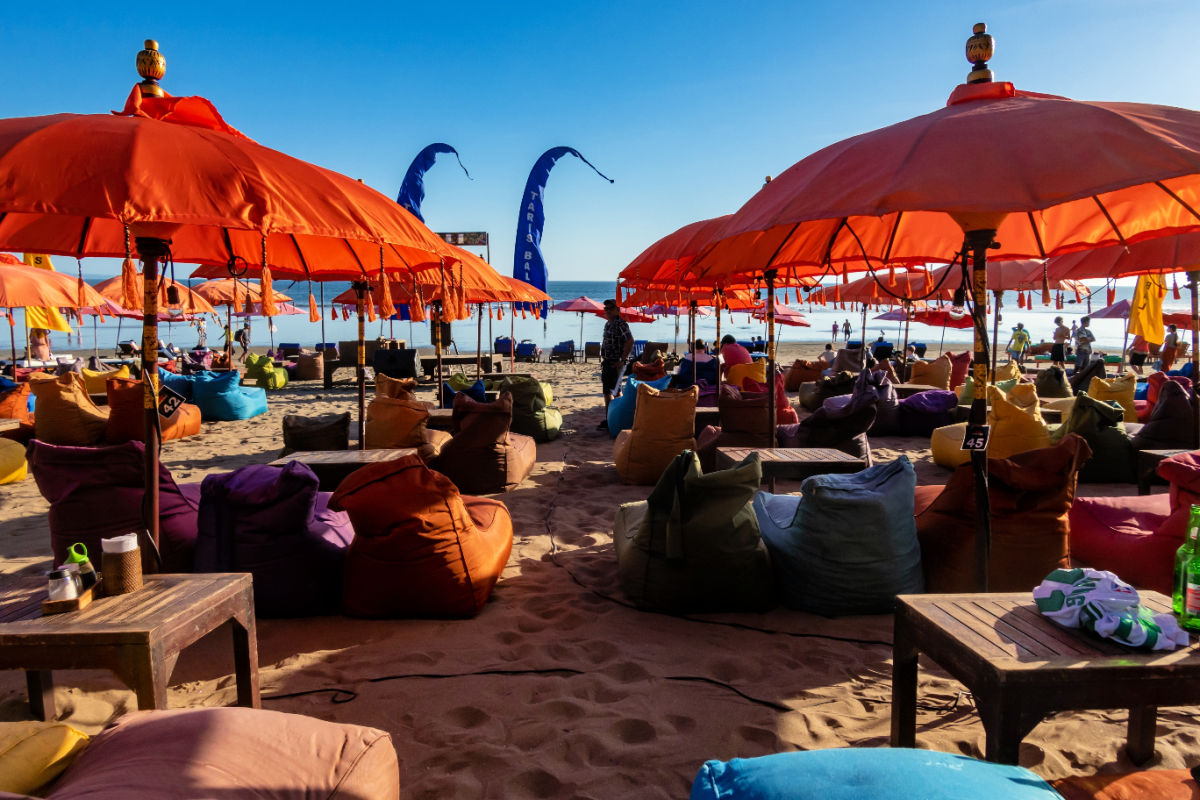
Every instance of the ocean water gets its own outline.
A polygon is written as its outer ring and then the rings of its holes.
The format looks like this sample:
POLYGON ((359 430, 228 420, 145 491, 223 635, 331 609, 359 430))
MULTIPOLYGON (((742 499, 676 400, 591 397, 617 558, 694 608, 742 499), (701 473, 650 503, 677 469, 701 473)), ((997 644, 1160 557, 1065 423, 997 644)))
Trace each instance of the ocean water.
MULTIPOLYGON (((576 343, 600 340, 604 322, 601 317, 553 311, 546 320, 510 315, 506 308, 503 319, 483 318, 482 339, 486 351, 495 337, 513 335, 518 341, 531 340, 547 350, 556 343, 570 339, 576 343)), ((307 347, 321 341, 350 340, 358 335, 355 317, 330 319, 329 299, 350 287, 348 283, 324 284, 323 323, 309 323, 307 313, 274 318, 274 333, 262 317, 251 318, 252 344, 258 348, 281 342, 298 342, 307 347)), ((1065 295, 1063 310, 1037 305, 1031 310, 1018 308, 1015 293, 1004 293, 1001 311, 1000 345, 1003 349, 1016 322, 1023 322, 1035 343, 1051 338, 1054 317, 1061 315, 1068 325, 1088 312, 1087 303, 1076 303, 1072 294, 1065 295)), ((87 318, 83 329, 70 336, 56 331, 50 336, 54 353, 90 354, 95 345, 103 355, 113 351, 118 340, 140 338, 140 322, 111 320, 93 327, 93 318, 87 318)), ((804 312, 811 327, 779 326, 778 337, 783 342, 829 342, 832 323, 850 320, 853 340, 861 335, 862 312, 795 303, 794 292, 779 293, 779 299, 804 312)), ((614 281, 550 281, 547 291, 556 302, 584 295, 600 302, 615 295, 614 281)), ((383 335, 409 340, 410 346, 430 347, 429 325, 404 321, 377 321, 366 325, 368 339, 383 335)), ((651 322, 630 325, 636 339, 682 343, 686 338, 687 317, 667 317, 651 322)), ((1124 319, 1092 320, 1099 349, 1120 350, 1124 333, 1124 319)), ((721 333, 732 333, 740 339, 766 335, 762 321, 751 320, 746 313, 725 314, 721 333)), ((198 335, 194 323, 161 323, 160 338, 179 347, 195 346, 198 335)), ((866 333, 869 341, 881 335, 898 344, 902 338, 902 323, 873 320, 887 307, 868 311, 866 333)), ((479 330, 475 319, 452 323, 453 340, 460 351, 474 353, 479 330)), ((925 342, 935 353, 944 329, 913 323, 909 341, 925 342)), ((292 297, 296 306, 307 312, 308 284, 276 281, 276 289, 292 297)), ((717 329, 714 316, 698 318, 698 336, 711 342, 717 329)), ((224 313, 219 321, 207 321, 208 346, 220 347, 224 313)), ((946 329, 943 340, 960 344, 971 340, 971 330, 946 329)), ((1190 305, 1185 290, 1180 301, 1166 297, 1166 307, 1182 310, 1190 305)), ((1103 286, 1091 298, 1094 310, 1104 306, 1106 298, 1103 286)), ((16 312, 18 351, 23 348, 20 311, 16 312)), ((1118 299, 1130 297, 1132 287, 1118 288, 1118 299)), ((109 276, 84 274, 92 282, 109 276)), ((321 284, 312 284, 319 303, 321 284)), ((6 343, 0 342, 0 350, 7 350, 6 343)))

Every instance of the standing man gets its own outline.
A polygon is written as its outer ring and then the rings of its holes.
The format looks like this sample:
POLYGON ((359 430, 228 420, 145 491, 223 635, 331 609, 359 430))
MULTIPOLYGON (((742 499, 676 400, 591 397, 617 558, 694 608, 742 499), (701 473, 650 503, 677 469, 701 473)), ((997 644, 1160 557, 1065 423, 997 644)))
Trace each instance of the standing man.
POLYGON ((832 332, 831 339, 835 342, 837 341, 840 330, 839 324, 835 320, 832 324, 832 332))
POLYGON ((1062 316, 1059 316, 1054 318, 1055 328, 1053 335, 1053 342, 1051 354, 1051 364, 1065 369, 1066 365, 1066 347, 1071 335, 1071 330, 1064 325, 1062 316))
POLYGON ((1023 366, 1025 354, 1031 343, 1031 338, 1028 332, 1024 328, 1023 323, 1018 323, 1013 329, 1013 333, 1007 346, 1007 350, 1011 358, 1019 367, 1023 366))
POLYGON ((1172 369, 1178 353, 1178 341, 1177 326, 1172 324, 1167 326, 1167 331, 1162 344, 1160 353, 1161 365, 1161 370, 1165 372, 1172 369))
POLYGON ((197 323, 197 344, 196 349, 203 350, 207 348, 207 338, 206 321, 202 316, 197 323))
POLYGON ((619 307, 614 299, 606 299, 604 303, 604 312, 607 320, 603 331, 601 347, 601 379, 606 416, 596 428, 602 430, 608 429, 607 410, 612 400, 633 347, 634 341, 629 326, 620 316, 619 307))
POLYGON ((1092 343, 1096 340, 1089 327, 1091 317, 1083 316, 1074 332, 1075 344, 1075 362, 1077 371, 1087 366, 1091 360, 1092 352, 1092 343))
POLYGON ((243 349, 238 359, 244 362, 247 355, 250 342, 250 324, 247 322, 239 329, 235 335, 236 342, 243 349))
POLYGON ((842 328, 844 336, 844 341, 848 343, 851 335, 852 329, 850 322, 847 318, 843 324, 842 328))

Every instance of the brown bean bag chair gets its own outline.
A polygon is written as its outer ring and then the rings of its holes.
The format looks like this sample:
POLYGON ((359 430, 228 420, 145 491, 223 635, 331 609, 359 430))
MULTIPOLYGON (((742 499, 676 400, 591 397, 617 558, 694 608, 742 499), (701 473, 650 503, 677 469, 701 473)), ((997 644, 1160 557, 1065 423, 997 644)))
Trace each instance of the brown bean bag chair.
POLYGON ((102 443, 105 437, 109 410, 98 408, 88 395, 81 374, 70 372, 61 376, 31 376, 30 387, 36 398, 35 429, 37 439, 51 444, 81 446, 92 446, 102 443))
POLYGON ((316 353, 301 353, 295 357, 296 366, 294 376, 295 380, 320 380, 323 376, 323 367, 324 361, 322 352, 316 353))
POLYGON ((823 370, 827 364, 822 360, 811 361, 796 359, 786 373, 785 386, 786 391, 793 392, 798 391, 802 383, 816 381, 821 379, 823 370))
MULTIPOLYGON (((110 378, 107 384, 107 401, 109 412, 106 429, 106 441, 115 444, 131 440, 144 441, 144 430, 145 420, 142 382, 128 379, 110 378)), ((199 434, 201 427, 201 412, 198 406, 183 402, 170 416, 165 418, 159 415, 161 426, 161 440, 165 441, 199 434)))
POLYGON ((16 419, 24 423, 33 424, 34 416, 28 409, 28 399, 31 393, 31 385, 27 382, 18 383, 16 388, 12 389, 0 396, 0 419, 16 419))
POLYGON ((846 348, 838 350, 831 368, 835 374, 840 372, 847 371, 853 373, 860 371, 864 362, 861 348, 846 348))
POLYGON ((1038 397, 1044 399, 1073 397, 1074 394, 1066 378, 1065 372, 1062 367, 1053 365, 1047 369, 1039 373, 1035 379, 1035 386, 1038 397))
POLYGON ((405 396, 377 396, 368 403, 366 411, 365 432, 365 449, 385 449, 419 447, 425 444, 426 425, 429 415, 428 407, 408 392, 405 396))
POLYGON ((509 557, 513 539, 512 520, 504 503, 484 498, 462 496, 448 477, 430 469, 416 455, 366 466, 345 478, 329 501, 329 508, 348 512, 356 534, 345 556, 343 610, 347 615, 369 617, 473 617, 482 610, 509 557))
POLYGON ((951 380, 953 365, 951 360, 947 355, 943 355, 931 362, 915 362, 911 365, 909 383, 930 386, 935 388, 947 390, 952 388, 951 380))
POLYGON ((512 394, 502 391, 497 400, 490 403, 481 403, 461 392, 455 395, 452 415, 454 435, 442 448, 440 453, 431 463, 432 468, 449 477, 460 490, 474 494, 484 494, 509 491, 517 487, 531 472, 536 462, 536 444, 531 437, 510 432, 512 413, 512 394))
POLYGON ((411 378, 397 379, 378 372, 375 377, 375 397, 407 397, 414 394, 417 384, 416 380, 411 378))
MULTIPOLYGON (((991 556, 988 574, 988 591, 999 592, 1030 591, 1053 569, 1070 567, 1068 513, 1075 494, 1077 469, 1092 453, 1083 437, 1068 433, 1056 446, 1016 454, 1007 459, 988 459, 991 518, 991 556)), ((934 593, 975 592, 975 513, 973 467, 969 464, 957 468, 945 486, 919 486, 915 494, 915 515, 927 590, 934 593)))
POLYGON ((680 452, 697 449, 694 437, 695 411, 700 389, 694 386, 684 390, 657 390, 644 383, 638 386, 637 405, 632 429, 621 431, 614 444, 614 461, 618 475, 623 482, 629 484, 655 484, 663 471, 680 452))
POLYGON ((299 451, 328 451, 347 450, 349 446, 349 435, 351 416, 349 412, 339 414, 330 412, 311 417, 293 414, 285 415, 282 422, 282 432, 284 444, 280 457, 299 451))

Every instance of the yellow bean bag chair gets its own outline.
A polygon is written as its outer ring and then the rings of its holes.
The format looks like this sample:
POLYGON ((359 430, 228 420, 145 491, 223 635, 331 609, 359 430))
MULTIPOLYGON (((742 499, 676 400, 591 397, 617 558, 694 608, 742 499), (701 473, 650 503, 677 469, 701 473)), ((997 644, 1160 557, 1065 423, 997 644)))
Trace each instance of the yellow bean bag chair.
POLYGON ((54 722, 17 721, 0 723, 0 792, 22 795, 36 793, 38 789, 58 777, 71 763, 89 741, 89 736, 63 723, 54 722))
POLYGON ((106 394, 106 380, 113 379, 129 379, 130 373, 128 365, 123 365, 116 370, 96 371, 85 368, 81 371, 86 389, 89 394, 106 394))
POLYGON ((27 476, 27 464, 25 456, 25 447, 13 440, 0 438, 0 484, 6 484, 21 481, 27 476))
POLYGON ((997 367, 991 381, 998 384, 1002 381, 1013 379, 1019 379, 1023 376, 1023 372, 1015 363, 1010 361, 1003 365, 997 367))
POLYGON ((970 452, 961 449, 967 426, 966 422, 935 428, 932 434, 930 444, 934 462, 940 466, 953 469, 970 462, 970 452))
POLYGON ((1040 400, 1040 406, 1045 409, 1051 409, 1059 411, 1063 420, 1068 418, 1074 406, 1076 398, 1072 396, 1061 398, 1048 398, 1040 400))
POLYGON ((911 365, 909 383, 931 386, 940 389, 949 390, 952 367, 951 359, 947 355, 943 355, 931 362, 916 362, 911 365))
POLYGON ((1006 390, 1001 387, 996 387, 1001 389, 1008 402, 1018 407, 1027 413, 1036 414, 1040 419, 1040 401, 1036 391, 1036 386, 1031 383, 1018 383, 1006 390))
POLYGON ((657 390, 643 382, 638 386, 637 405, 632 429, 621 431, 614 444, 614 460, 619 478, 626 484, 655 484, 678 454, 686 450, 695 450, 696 444, 694 437, 695 411, 699 393, 699 388, 694 386, 684 390, 657 390))
POLYGON ((1003 459, 1019 453, 1052 446, 1050 430, 1041 416, 1035 392, 1022 391, 1012 400, 994 386, 988 386, 988 398, 991 408, 988 416, 991 432, 988 447, 988 458, 1003 459))
POLYGON ((1098 377, 1093 378, 1087 390, 1087 394, 1094 399, 1108 401, 1114 401, 1120 404, 1124 413, 1123 421, 1127 423, 1134 423, 1138 422, 1134 399, 1136 387, 1136 375, 1131 370, 1122 375, 1109 380, 1098 377))
POLYGON ((736 364, 730 367, 726 376, 726 382, 740 389, 743 385, 743 380, 747 378, 759 384, 766 384, 767 380, 766 375, 767 364, 765 360, 758 360, 748 364, 736 364))
POLYGON ((60 376, 33 377, 30 381, 31 389, 36 398, 34 419, 36 438, 49 444, 79 446, 93 446, 101 443, 105 438, 109 410, 98 408, 89 396, 81 374, 70 372, 60 376))

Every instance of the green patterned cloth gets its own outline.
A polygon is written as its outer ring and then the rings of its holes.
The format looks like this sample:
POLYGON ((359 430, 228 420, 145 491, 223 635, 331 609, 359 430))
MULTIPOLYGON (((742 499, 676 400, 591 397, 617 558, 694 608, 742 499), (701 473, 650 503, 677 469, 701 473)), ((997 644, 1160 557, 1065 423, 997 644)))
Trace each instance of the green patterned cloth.
POLYGON ((1169 613, 1156 614, 1141 606, 1137 591, 1110 572, 1081 568, 1068 570, 1058 569, 1049 574, 1032 592, 1039 612, 1065 627, 1081 629, 1130 647, 1146 650, 1171 650, 1189 643, 1188 634, 1180 628, 1174 616, 1169 613))

